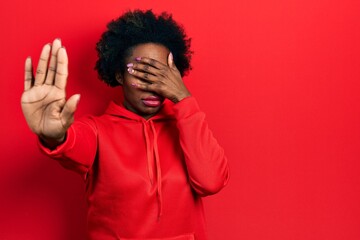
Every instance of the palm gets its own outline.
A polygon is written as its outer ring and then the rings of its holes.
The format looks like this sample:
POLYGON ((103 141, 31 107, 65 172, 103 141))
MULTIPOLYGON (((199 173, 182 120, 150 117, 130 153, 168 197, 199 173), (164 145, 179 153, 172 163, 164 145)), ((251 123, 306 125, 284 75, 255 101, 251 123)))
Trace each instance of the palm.
POLYGON ((25 89, 21 98, 21 104, 24 116, 29 126, 33 132, 40 136, 51 139, 59 139, 65 136, 66 131, 73 121, 73 116, 79 96, 74 94, 67 102, 65 89, 67 78, 67 55, 65 49, 61 48, 61 44, 60 40, 55 40, 51 49, 50 45, 45 45, 41 54, 35 78, 33 76, 32 63, 30 58, 27 59, 25 65, 25 89), (52 52, 50 62, 48 67, 50 51, 52 52))
POLYGON ((35 133, 39 135, 43 135, 47 136, 51 138, 59 138, 64 131, 64 125, 61 119, 61 110, 63 109, 65 102, 65 91, 58 89, 52 85, 43 85, 39 86, 35 86, 29 90, 24 92, 21 99, 22 107, 23 112, 28 123, 30 127, 35 133))

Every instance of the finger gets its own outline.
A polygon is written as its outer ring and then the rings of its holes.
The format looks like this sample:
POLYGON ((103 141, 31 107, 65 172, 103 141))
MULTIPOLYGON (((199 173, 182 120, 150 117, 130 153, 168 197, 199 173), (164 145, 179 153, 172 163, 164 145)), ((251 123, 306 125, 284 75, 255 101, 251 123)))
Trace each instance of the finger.
POLYGON ((131 83, 131 86, 140 90, 147 91, 151 91, 157 93, 156 89, 157 89, 155 85, 154 84, 144 83, 131 83))
POLYGON ((158 94, 159 96, 163 96, 164 88, 163 88, 164 86, 158 84, 154 84, 142 82, 138 82, 136 83, 131 83, 131 86, 134 88, 147 92, 152 92, 158 94))
POLYGON ((25 66, 24 87, 24 91, 26 91, 30 89, 33 83, 33 72, 32 61, 30 57, 27 57, 25 62, 25 66))
POLYGON ((60 49, 61 45, 61 40, 58 38, 53 41, 51 52, 51 56, 47 74, 45 82, 45 84, 52 85, 54 82, 55 75, 56 71, 57 57, 58 50, 60 49))
POLYGON ((154 76, 159 75, 160 71, 159 69, 155 68, 150 65, 142 63, 130 63, 126 65, 128 66, 127 67, 141 72, 145 72, 154 75, 154 76))
POLYGON ((136 61, 140 63, 144 63, 158 69, 163 69, 167 67, 167 65, 160 62, 154 59, 145 57, 139 57, 135 58, 136 61))
POLYGON ((177 68, 174 62, 173 58, 173 54, 170 52, 168 56, 168 66, 173 69, 177 69, 177 68))
POLYGON ((49 57, 51 46, 50 44, 46 44, 43 48, 41 53, 37 68, 36 73, 34 85, 42 85, 44 82, 46 76, 49 57))
POLYGON ((68 59, 66 51, 64 47, 62 47, 58 50, 57 59, 56 69, 55 82, 55 86, 59 88, 64 90, 66 86, 68 74, 68 59))
POLYGON ((80 94, 75 94, 69 98, 65 104, 60 116, 64 127, 67 128, 70 126, 73 121, 74 117, 74 114, 77 108, 78 104, 80 100, 80 94))
POLYGON ((147 72, 143 72, 136 70, 131 67, 129 67, 128 70, 129 74, 131 74, 131 75, 136 77, 144 81, 151 83, 155 82, 155 81, 159 78, 147 72))

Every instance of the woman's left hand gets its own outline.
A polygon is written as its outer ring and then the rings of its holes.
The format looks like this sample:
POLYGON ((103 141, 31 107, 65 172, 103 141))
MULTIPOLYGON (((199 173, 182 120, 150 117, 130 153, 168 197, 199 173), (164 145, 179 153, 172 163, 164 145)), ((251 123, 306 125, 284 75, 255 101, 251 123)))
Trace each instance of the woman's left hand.
POLYGON ((176 103, 187 97, 191 95, 182 80, 181 75, 179 71, 176 67, 174 63, 172 54, 170 53, 168 57, 168 64, 166 65, 160 62, 150 58, 142 57, 136 58, 136 62, 127 64, 129 74, 130 74, 142 80, 142 83, 131 84, 135 87, 142 90, 147 91, 153 92, 166 98, 167 98, 173 102, 176 103))

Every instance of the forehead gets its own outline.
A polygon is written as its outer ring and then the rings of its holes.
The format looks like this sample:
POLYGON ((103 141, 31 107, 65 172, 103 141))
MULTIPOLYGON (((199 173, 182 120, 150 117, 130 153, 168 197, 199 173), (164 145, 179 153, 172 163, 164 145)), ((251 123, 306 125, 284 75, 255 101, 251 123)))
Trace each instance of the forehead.
POLYGON ((164 46, 159 44, 151 43, 147 43, 143 44, 140 44, 133 48, 132 53, 129 58, 130 61, 136 58, 137 57, 146 57, 154 59, 164 64, 167 64, 167 59, 169 52, 169 50, 164 46))

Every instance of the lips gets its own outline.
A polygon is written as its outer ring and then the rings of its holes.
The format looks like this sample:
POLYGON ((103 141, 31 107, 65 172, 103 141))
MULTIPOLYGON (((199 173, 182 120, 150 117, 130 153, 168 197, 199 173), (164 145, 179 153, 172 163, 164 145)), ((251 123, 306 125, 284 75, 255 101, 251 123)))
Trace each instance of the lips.
POLYGON ((149 97, 142 99, 143 104, 149 107, 156 107, 160 106, 162 101, 160 97, 156 96, 149 96, 149 97))

